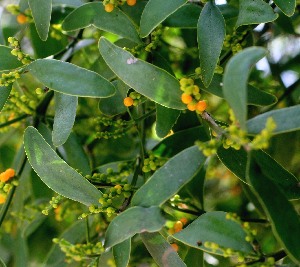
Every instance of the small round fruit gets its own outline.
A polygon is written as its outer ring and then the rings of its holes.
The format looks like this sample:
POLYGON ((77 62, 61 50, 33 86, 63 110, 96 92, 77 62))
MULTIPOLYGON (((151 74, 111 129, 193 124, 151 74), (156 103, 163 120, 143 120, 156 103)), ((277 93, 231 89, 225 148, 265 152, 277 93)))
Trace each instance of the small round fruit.
POLYGON ((132 98, 130 97, 126 97, 123 102, 125 103, 123 104, 127 107, 128 107, 132 106, 134 102, 132 98))
POLYGON ((192 96, 186 93, 184 93, 181 95, 181 99, 184 104, 188 104, 193 100, 192 96))
POLYGON ((134 6, 136 4, 136 0, 128 0, 126 1, 129 6, 134 6))
POLYGON ((108 4, 106 4, 105 7, 105 11, 108 12, 112 12, 114 9, 114 5, 110 3, 108 4))
POLYGON ((193 111, 197 110, 196 109, 196 105, 198 105, 193 102, 189 103, 187 106, 188 110, 193 111))
POLYGON ((202 100, 200 100, 196 105, 196 110, 200 112, 202 112, 206 110, 207 106, 207 105, 206 101, 202 100))
POLYGON ((27 21, 27 17, 23 14, 19 14, 16 19, 18 20, 16 21, 20 24, 25 24, 27 21))

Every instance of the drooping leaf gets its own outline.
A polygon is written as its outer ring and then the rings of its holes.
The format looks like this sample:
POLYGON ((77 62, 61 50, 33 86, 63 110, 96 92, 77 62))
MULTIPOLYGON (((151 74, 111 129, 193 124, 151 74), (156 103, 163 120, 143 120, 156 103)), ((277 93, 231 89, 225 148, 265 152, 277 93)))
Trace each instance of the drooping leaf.
POLYGON ((183 243, 189 246, 209 252, 218 254, 223 255, 223 251, 219 249, 213 250, 204 246, 205 242, 212 242, 217 244, 223 248, 228 248, 248 254, 253 254, 254 252, 252 246, 245 240, 246 234, 242 228, 239 224, 229 219, 226 219, 226 213, 222 211, 214 211, 203 214, 199 217, 184 229, 172 236, 183 243))
POLYGON ((55 113, 53 127, 52 140, 55 147, 59 146, 65 143, 69 136, 73 127, 75 120, 78 101, 78 97, 74 96, 67 95, 55 92, 54 99, 55 97, 55 113))
POLYGON ((296 5, 296 0, 274 0, 274 2, 281 10, 284 13, 288 16, 292 16, 294 14, 296 5))
POLYGON ((56 91, 66 94, 75 96, 88 97, 94 97, 98 98, 111 96, 115 93, 115 89, 113 85, 108 81, 101 76, 96 73, 69 63, 51 59, 39 59, 28 65, 27 69, 41 82, 46 86, 56 91))
MULTIPOLYGON (((247 180, 252 186, 254 192, 261 203, 271 222, 272 229, 275 235, 293 260, 296 263, 300 264, 300 226, 299 228, 300 223, 299 216, 292 205, 274 182, 265 175, 260 166, 257 159, 251 159, 249 166, 249 172, 247 176, 247 180)), ((300 191, 299 186, 297 191, 300 191)))
POLYGON ((47 40, 50 24, 52 8, 52 0, 28 0, 29 4, 37 31, 41 39, 41 40, 45 41, 47 40))
MULTIPOLYGON (((266 106, 274 104, 277 102, 277 98, 273 95, 259 89, 249 84, 247 86, 247 104, 249 105, 262 106, 266 106)), ((224 98, 223 92, 222 89, 223 81, 223 76, 219 74, 215 74, 209 86, 206 88, 203 84, 199 78, 195 82, 199 87, 202 90, 206 91, 219 97, 224 98)))
POLYGON ((180 188, 194 177, 198 170, 204 162, 206 158, 202 153, 197 146, 193 146, 184 150, 172 158, 168 161, 150 177, 144 185, 137 190, 132 199, 131 204, 134 206, 145 206, 143 207, 157 206, 161 205, 171 197, 178 192, 180 188))
POLYGON ((270 117, 272 117, 276 124, 276 127, 272 134, 278 134, 288 132, 295 131, 300 129, 300 105, 290 107, 284 108, 277 110, 273 110, 259 115, 247 121, 247 127, 249 134, 257 134, 259 133, 265 128, 267 119, 270 117))
POLYGON ((68 31, 72 31, 80 29, 85 28, 90 25, 93 25, 98 28, 105 31, 111 32, 134 41, 134 42, 139 43, 141 42, 136 29, 134 25, 131 21, 120 9, 116 8, 111 12, 109 13, 105 11, 104 6, 102 2, 96 2, 92 3, 87 3, 81 6, 76 9, 65 18, 62 24, 63 30, 68 31))
POLYGON ((223 17, 219 9, 213 2, 209 1, 205 5, 201 12, 199 19, 197 28, 199 52, 201 72, 202 79, 205 86, 208 87, 213 77, 215 69, 217 65, 221 51, 223 46, 223 42, 225 37, 225 22, 223 17))
POLYGON ((0 86, 0 113, 2 109, 3 108, 9 96, 12 89, 12 87, 10 84, 9 86, 5 87, 7 86, 0 86))
POLYGON ((173 126, 178 118, 180 114, 180 111, 178 110, 170 109, 165 107, 158 104, 156 106, 156 134, 160 137, 162 138, 166 136, 171 130, 173 126))
POLYGON ((0 45, 0 59, 1 57, 0 66, 0 71, 14 69, 19 67, 23 65, 22 64, 17 58, 17 57, 12 55, 11 53, 12 49, 6 46, 0 45))
POLYGON ((145 7, 142 14, 141 18, 140 27, 140 31, 141 37, 145 37, 149 35, 153 29, 157 26, 169 16, 182 6, 188 1, 186 0, 163 0, 165 1, 157 0, 150 0, 145 7))
POLYGON ((223 78, 223 93, 225 98, 231 107, 234 113, 240 124, 241 128, 246 129, 247 109, 247 82, 251 67, 260 59, 266 56, 267 50, 261 47, 251 47, 243 50, 230 59, 226 66, 223 78))
POLYGON ((256 24, 270 22, 275 20, 278 16, 278 14, 274 13, 273 9, 272 8, 269 4, 262 0, 239 0, 239 12, 238 19, 236 23, 236 27, 243 25, 256 24))
POLYGON ((162 267, 164 266, 185 267, 187 266, 182 260, 177 253, 161 234, 157 232, 153 232, 155 233, 144 233, 140 234, 141 238, 147 249, 157 264, 162 267))
MULTIPOLYGON (((262 151, 253 151, 253 155, 259 163, 265 175, 275 183, 290 200, 300 198, 300 194, 299 190, 297 186, 299 182, 298 179, 284 168, 271 157, 266 153, 262 151)), ((220 147, 217 152, 219 158, 225 166, 239 178, 244 182, 246 182, 246 169, 248 157, 247 153, 243 149, 237 150, 231 148, 227 149, 220 147)))
POLYGON ((89 206, 93 204, 98 205, 98 201, 102 194, 82 176, 72 168, 56 154, 42 136, 35 128, 30 126, 25 130, 24 137, 24 145, 27 157, 32 167, 44 183, 53 190, 59 194, 89 206))
POLYGON ((135 58, 132 54, 113 44, 103 37, 101 37, 99 43, 99 48, 100 52, 107 64, 123 82, 155 102, 164 106, 175 109, 186 109, 185 105, 181 101, 181 95, 180 86, 178 80, 167 72, 145 61, 135 58))
POLYGON ((107 229, 105 237, 105 247, 108 248, 120 243, 138 233, 147 232, 155 232, 160 230, 164 224, 165 220, 161 214, 160 208, 154 206, 149 208, 139 207, 133 207, 129 208, 120 214, 112 220, 107 229))
POLYGON ((116 265, 116 267, 127 267, 129 262, 130 257, 131 245, 131 238, 129 238, 120 243, 115 245, 113 248, 113 252, 114 258, 116 265))

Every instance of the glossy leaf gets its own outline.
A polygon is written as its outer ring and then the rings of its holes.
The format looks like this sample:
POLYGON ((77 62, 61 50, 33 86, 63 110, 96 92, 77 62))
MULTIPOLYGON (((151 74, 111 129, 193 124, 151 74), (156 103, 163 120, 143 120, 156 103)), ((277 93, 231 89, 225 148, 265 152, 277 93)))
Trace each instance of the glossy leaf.
POLYGON ((225 37, 225 22, 223 17, 219 9, 213 2, 209 1, 205 5, 200 15, 197 28, 199 52, 201 72, 202 79, 205 86, 208 87, 213 77, 215 69, 217 65, 221 51, 223 46, 223 42, 225 37))
POLYGON ((141 37, 145 37, 149 35, 155 27, 156 27, 168 17, 187 2, 187 0, 163 0, 165 1, 157 0, 150 0, 145 7, 142 14, 141 18, 140 27, 140 31, 141 37))
MULTIPOLYGON (((259 89, 249 84, 247 86, 247 104, 249 105, 262 106, 266 106, 274 104, 277 102, 277 98, 273 95, 259 89)), ((215 74, 209 86, 206 88, 200 80, 201 79, 197 79, 195 82, 199 87, 200 89, 215 95, 219 97, 224 98, 222 87, 223 81, 222 83, 223 76, 219 74, 215 74)))
POLYGON ((111 96, 115 93, 115 89, 113 85, 108 81, 101 76, 96 73, 69 63, 51 59, 40 59, 35 61, 28 65, 27 69, 41 82, 46 86, 56 91, 66 94, 75 96, 88 97, 94 97, 98 98, 111 96))
POLYGON ((274 0, 274 2, 281 10, 284 13, 288 16, 292 16, 294 14, 296 5, 296 0, 274 0))
POLYGON ((140 234, 141 238, 147 249, 157 264, 162 267, 164 266, 185 267, 187 266, 182 260, 177 253, 161 234, 157 232, 153 232, 155 233, 144 233, 140 234))
POLYGON ((279 109, 280 110, 273 110, 259 115, 247 121, 247 126, 249 134, 257 134, 259 133, 265 128, 267 119, 270 117, 272 117, 276 124, 276 127, 273 133, 274 134, 278 134, 287 132, 296 131, 300 129, 300 105, 296 105, 291 107, 279 109))
POLYGON ((107 64, 122 81, 137 91, 159 104, 174 109, 186 109, 185 105, 181 101, 181 95, 180 86, 178 80, 167 72, 151 64, 139 59, 135 58, 132 54, 113 44, 103 37, 100 37, 99 49, 102 56, 107 64))
MULTIPOLYGON (((270 179, 280 188, 287 198, 291 200, 300 198, 300 192, 297 186, 299 182, 297 178, 292 174, 285 169, 271 157, 266 153, 262 151, 253 151, 253 154, 259 163, 265 175, 270 179)), ((247 153, 243 149, 237 150, 231 148, 227 149, 220 147, 217 152, 219 158, 225 166, 239 178, 244 182, 246 182, 246 169, 248 157, 247 153)))
POLYGON ((0 59, 1 57, 0 66, 0 71, 14 69, 19 67, 23 65, 22 64, 17 58, 17 57, 12 55, 11 53, 12 49, 6 46, 0 45, 0 59))
POLYGON ((50 24, 52 8, 52 0, 28 0, 29 5, 31 10, 32 16, 34 20, 36 28, 37 31, 41 40, 45 41, 47 40, 50 24))
POLYGON ((121 213, 111 221, 107 229, 105 237, 105 247, 108 248, 120 243, 138 233, 147 232, 155 232, 160 230, 163 226, 165 222, 164 218, 162 217, 161 212, 159 207, 152 207, 148 208, 140 207, 131 207, 121 213))
POLYGON ((196 249, 192 247, 189 247, 188 251, 184 259, 185 264, 186 262, 187 267, 197 266, 198 267, 204 267, 204 255, 203 251, 196 249))
POLYGON ((108 116, 112 116, 117 115, 126 111, 127 110, 125 105, 124 105, 123 101, 129 89, 129 87, 120 80, 118 80, 113 82, 113 86, 114 85, 116 89, 116 93, 112 96, 107 98, 100 99, 99 102, 99 110, 104 114, 108 116))
POLYGON ((225 98, 231 107, 234 113, 240 124, 241 128, 246 129, 247 109, 247 82, 250 72, 251 67, 260 59, 266 55, 267 51, 266 49, 259 47, 251 47, 245 49, 230 59, 226 66, 223 78, 223 93, 225 98))
POLYGON ((82 176, 72 168, 55 153, 50 146, 36 129, 30 126, 25 130, 24 137, 24 145, 27 157, 32 167, 44 183, 53 190, 59 194, 71 199, 82 203, 88 206, 93 204, 98 206, 98 201, 102 194, 82 176))
MULTIPOLYGON (((247 176, 247 180, 252 186, 254 192, 261 203, 271 222, 272 229, 276 237, 281 243, 290 256, 296 263, 300 264, 300 229, 299 227, 300 223, 299 216, 292 205, 274 182, 270 180, 267 176, 265 176, 258 163, 258 159, 252 160, 252 158, 249 167, 249 173, 247 176)), ((300 191, 299 186, 297 191, 300 191)))
POLYGON ((56 92, 54 98, 55 96, 55 113, 53 126, 53 130, 52 139, 54 146, 59 146, 65 143, 69 136, 73 127, 75 120, 78 101, 78 97, 67 95, 62 94, 56 92))
POLYGON ((179 8, 179 9, 172 14, 165 20, 163 24, 170 27, 183 28, 197 28, 197 25, 198 21, 201 11, 202 10, 200 6, 193 4, 191 4, 187 3, 179 8))
POLYGON ((168 161, 150 177, 144 185, 137 190, 132 199, 131 204, 134 206, 145 206, 143 207, 157 206, 161 205, 179 191, 181 187, 193 178, 196 173, 201 166, 204 162, 206 158, 202 153, 196 145, 192 147, 188 148, 176 155, 168 161))
POLYGON ((170 132, 173 126, 176 122, 180 114, 180 111, 172 109, 167 108, 163 106, 157 104, 156 107, 156 134, 159 135, 157 136, 162 138, 165 137, 170 132))
POLYGON ((130 257, 131 245, 131 239, 129 238, 118 244, 113 247, 113 254, 116 265, 116 267, 127 267, 129 262, 130 257))
POLYGON ((176 239, 189 246, 209 252, 218 254, 223 255, 223 251, 219 249, 212 251, 211 249, 204 246, 204 242, 211 242, 215 243, 224 248, 228 248, 248 254, 253 254, 254 252, 251 244, 245 241, 246 234, 242 228, 239 224, 229 219, 226 219, 226 213, 221 211, 212 211, 204 214, 199 217, 184 229, 172 236, 176 239))
POLYGON ((3 108, 9 96, 12 89, 12 87, 10 84, 9 86, 5 87, 7 86, 0 86, 0 113, 2 109, 3 108))
POLYGON ((274 13, 273 9, 272 8, 269 4, 262 0, 240 0, 239 3, 239 13, 238 18, 236 23, 236 27, 243 25, 256 24, 270 22, 275 20, 278 16, 278 14, 274 13))
POLYGON ((81 6, 76 9, 65 18, 62 24, 63 30, 68 31, 72 31, 88 27, 89 25, 93 25, 98 28, 102 30, 110 32, 129 39, 134 41, 137 43, 141 42, 135 27, 131 21, 120 9, 116 8, 111 12, 105 12, 104 6, 102 2, 96 2, 94 3, 88 3, 81 6))

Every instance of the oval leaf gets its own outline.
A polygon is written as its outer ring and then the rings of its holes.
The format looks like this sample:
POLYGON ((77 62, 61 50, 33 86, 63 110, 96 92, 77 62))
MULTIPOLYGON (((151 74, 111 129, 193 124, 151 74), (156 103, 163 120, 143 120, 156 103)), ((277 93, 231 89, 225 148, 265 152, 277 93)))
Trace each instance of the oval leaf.
POLYGON ((12 85, 10 85, 6 87, 4 86, 0 86, 0 113, 2 109, 3 108, 9 96, 12 89, 12 85))
POLYGON ((211 249, 204 246, 204 242, 212 242, 217 244, 223 248, 230 248, 236 251, 242 252, 248 254, 253 254, 254 252, 252 246, 245 240, 246 234, 242 228, 238 223, 226 218, 226 213, 221 211, 216 211, 210 212, 204 214, 199 217, 184 229, 178 233, 172 236, 181 242, 185 243, 189 246, 209 252, 218 254, 223 255, 223 251, 219 249, 212 251, 211 249))
POLYGON ((55 114, 54 119, 52 139, 54 146, 60 146, 66 142, 70 134, 74 124, 76 115, 76 111, 78 102, 78 97, 67 95, 62 94, 56 92, 54 96, 55 98, 55 114))
MULTIPOLYGON (((252 185, 253 191, 256 195, 261 203, 270 220, 273 231, 278 240, 279 240, 287 251, 289 256, 297 263, 300 264, 300 226, 299 228, 300 222, 299 217, 293 206, 275 184, 266 176, 264 174, 259 165, 257 159, 250 161, 249 173, 247 177, 248 182, 252 185)), ((297 191, 300 191, 299 186, 297 191)))
POLYGON ((251 47, 245 49, 231 58, 226 66, 223 79, 223 93, 225 98, 231 107, 236 117, 239 121, 241 128, 246 129, 247 107, 247 82, 251 67, 260 59, 266 55, 267 51, 266 49, 259 47, 251 47))
POLYGON ((32 13, 33 18, 35 23, 36 29, 41 40, 46 41, 47 39, 50 25, 52 6, 52 0, 28 0, 29 5, 32 13))
POLYGON ((14 69, 19 67, 23 65, 22 64, 17 58, 17 57, 12 55, 11 53, 12 49, 8 47, 1 45, 0 46, 0 59, 1 57, 0 66, 0 71, 14 69))
POLYGON ((155 261, 158 265, 159 266, 167 266, 186 267, 186 265, 182 260, 177 253, 172 247, 165 239, 160 233, 154 232, 156 233, 144 233, 140 234, 141 238, 147 249, 155 261))
POLYGON ((173 13, 187 2, 187 0, 163 0, 165 1, 157 0, 150 0, 145 7, 141 17, 140 28, 140 33, 142 37, 145 37, 150 34, 152 30, 168 17, 170 15, 173 13))
POLYGON ((143 186, 138 189, 134 195, 131 202, 132 206, 142 206, 147 207, 154 206, 158 206, 162 204, 179 191, 180 188, 194 177, 198 170, 204 162, 206 158, 202 153, 197 146, 193 146, 184 150, 172 158, 163 166, 154 173, 143 186), (184 163, 184 166, 181 164, 184 163))
POLYGON ((113 247, 113 254, 116 265, 116 267, 127 267, 129 262, 130 257, 131 245, 131 239, 129 238, 118 244, 113 247))
POLYGON ((271 6, 264 1, 262 0, 239 0, 239 13, 238 18, 236 23, 236 27, 243 25, 256 24, 270 22, 276 20, 279 14, 275 14, 271 6))
POLYGON ((105 247, 108 248, 120 243, 138 233, 147 232, 154 232, 158 231, 162 228, 165 223, 165 219, 163 218, 159 207, 152 207, 148 208, 140 207, 131 207, 126 210, 113 219, 109 225, 106 232, 105 239, 105 247))
POLYGON ((106 97, 112 96, 115 92, 115 88, 111 83, 101 76, 94 72, 88 70, 69 63, 51 59, 40 59, 35 61, 28 65, 27 69, 41 82, 46 86, 56 91, 66 94, 75 96, 88 97, 93 97, 97 98, 106 97))
POLYGON ((223 46, 223 42, 225 37, 225 22, 223 17, 219 9, 212 1, 206 3, 200 15, 197 29, 198 37, 199 55, 200 59, 201 75, 204 85, 208 87, 213 77, 215 69, 217 65, 221 51, 223 46))
POLYGON ((294 14, 296 5, 296 0, 274 0, 274 2, 282 12, 288 16, 292 16, 294 14))
POLYGON ((82 203, 88 206, 93 205, 99 205, 98 201, 102 194, 96 188, 58 156, 37 130, 33 127, 29 127, 25 130, 24 137, 24 145, 28 160, 35 171, 44 183, 53 190, 59 194, 71 199, 82 203))
POLYGON ((111 12, 109 13, 105 11, 104 6, 102 2, 96 2, 94 3, 88 3, 83 5, 76 9, 67 16, 64 20, 62 24, 62 29, 66 31, 72 31, 88 27, 89 25, 93 25, 98 28, 102 30, 110 32, 129 39, 134 41, 137 43, 141 42, 135 27, 131 21, 120 9, 116 8, 111 12))
POLYGON ((300 129, 300 105, 295 105, 297 106, 294 106, 277 110, 270 111, 259 115, 247 121, 247 126, 249 134, 257 134, 259 133, 265 128, 267 119, 270 117, 272 117, 276 124, 276 127, 272 134, 278 134, 288 132, 295 131, 300 129))
POLYGON ((167 108, 163 106, 157 104, 156 107, 156 133, 158 137, 162 138, 169 134, 173 126, 176 122, 180 114, 180 111, 172 109, 167 108))
POLYGON ((179 109, 186 109, 185 105, 181 101, 181 96, 180 85, 177 79, 164 70, 161 69, 151 64, 136 58, 132 54, 113 44, 103 37, 100 37, 99 49, 102 56, 107 64, 122 81, 140 93, 157 103, 170 108, 179 109))

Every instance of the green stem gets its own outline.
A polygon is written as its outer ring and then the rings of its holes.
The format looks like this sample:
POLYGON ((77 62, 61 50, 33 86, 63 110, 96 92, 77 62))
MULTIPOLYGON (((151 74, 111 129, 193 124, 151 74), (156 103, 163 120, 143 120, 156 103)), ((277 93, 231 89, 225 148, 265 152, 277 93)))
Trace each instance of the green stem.
POLYGON ((30 116, 29 114, 24 114, 16 118, 1 124, 0 123, 0 128, 2 128, 10 125, 14 123, 22 120, 30 116))
POLYGON ((147 113, 137 118, 134 118, 135 123, 136 122, 139 122, 144 120, 149 117, 156 112, 156 109, 155 108, 151 110, 147 113))

